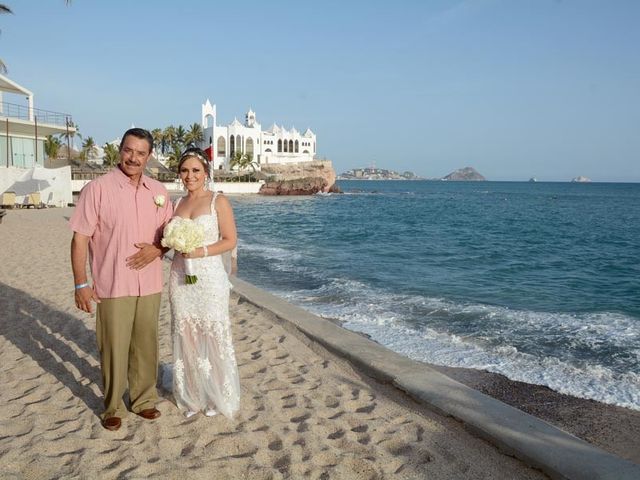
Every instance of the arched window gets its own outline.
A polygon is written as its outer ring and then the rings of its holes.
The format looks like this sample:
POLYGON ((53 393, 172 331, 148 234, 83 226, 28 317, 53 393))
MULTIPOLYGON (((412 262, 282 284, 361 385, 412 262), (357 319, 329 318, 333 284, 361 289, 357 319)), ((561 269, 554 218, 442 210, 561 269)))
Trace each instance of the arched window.
POLYGON ((284 152, 288 152, 288 143, 285 139, 284 142, 284 152))
POLYGON ((278 141, 278 150, 276 151, 281 152, 282 152, 282 141, 280 138, 278 141))
POLYGON ((243 151, 241 139, 240 135, 236 135, 236 145, 238 150, 242 153, 243 151))
POLYGON ((304 150, 303 153, 305 154, 309 154, 309 151, 308 150, 304 150))
POLYGON ((232 157, 234 156, 235 152, 235 138, 232 134, 230 137, 230 142, 229 156, 232 157))
POLYGON ((223 157, 225 156, 226 144, 224 136, 220 136, 217 141, 217 153, 218 157, 223 157))
POLYGON ((299 151, 299 143, 297 139, 295 142, 295 153, 298 153, 299 151))
POLYGON ((205 129, 215 125, 214 118, 211 114, 207 114, 204 119, 204 123, 203 128, 205 128, 205 129))
POLYGON ((246 152, 250 159, 253 160, 254 154, 254 144, 253 139, 249 137, 246 141, 246 152))
POLYGON ((265 153, 270 153, 273 151, 269 148, 268 147, 265 151, 265 153))
POLYGON ((293 153, 294 151, 293 140, 289 140, 289 152, 293 153))

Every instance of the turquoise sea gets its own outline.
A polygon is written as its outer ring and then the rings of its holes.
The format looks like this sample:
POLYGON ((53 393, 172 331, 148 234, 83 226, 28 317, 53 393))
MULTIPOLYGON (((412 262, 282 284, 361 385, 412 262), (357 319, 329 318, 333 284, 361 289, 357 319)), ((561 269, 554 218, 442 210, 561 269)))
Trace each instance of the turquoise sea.
POLYGON ((440 365, 475 368, 501 373, 515 380, 544 385, 561 392, 640 410, 640 184, 395 181, 345 181, 337 183, 346 193, 305 197, 234 197, 233 202, 239 233, 239 276, 316 314, 341 320, 346 328, 366 333, 380 343, 411 358, 440 365))

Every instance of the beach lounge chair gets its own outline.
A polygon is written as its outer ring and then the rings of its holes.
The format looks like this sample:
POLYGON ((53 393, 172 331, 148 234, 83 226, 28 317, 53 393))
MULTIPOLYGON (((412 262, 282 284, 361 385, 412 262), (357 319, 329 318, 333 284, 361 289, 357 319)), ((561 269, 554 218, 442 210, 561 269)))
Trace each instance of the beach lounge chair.
POLYGON ((34 192, 25 196, 23 201, 22 208, 41 208, 41 197, 40 192, 34 192))
POLYGON ((7 191, 7 192, 2 193, 1 204, 0 206, 3 208, 13 209, 15 207, 16 201, 16 196, 15 192, 11 192, 7 191))

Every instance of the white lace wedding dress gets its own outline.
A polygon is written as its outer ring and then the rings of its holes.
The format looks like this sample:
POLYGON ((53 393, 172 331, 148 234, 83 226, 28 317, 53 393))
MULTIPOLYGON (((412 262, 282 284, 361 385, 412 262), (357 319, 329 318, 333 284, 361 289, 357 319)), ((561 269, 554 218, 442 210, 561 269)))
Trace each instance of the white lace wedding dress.
MULTIPOLYGON (((197 282, 193 284, 185 284, 184 259, 179 253, 175 253, 170 272, 169 291, 173 322, 173 392, 178 408, 187 415, 200 411, 210 416, 220 412, 230 419, 239 408, 240 389, 238 372, 230 327, 229 302, 230 283, 220 255, 192 259, 197 282)), ((214 194, 211 206, 211 213, 198 216, 194 220, 205 227, 205 244, 212 244, 218 241, 219 233, 214 194)))

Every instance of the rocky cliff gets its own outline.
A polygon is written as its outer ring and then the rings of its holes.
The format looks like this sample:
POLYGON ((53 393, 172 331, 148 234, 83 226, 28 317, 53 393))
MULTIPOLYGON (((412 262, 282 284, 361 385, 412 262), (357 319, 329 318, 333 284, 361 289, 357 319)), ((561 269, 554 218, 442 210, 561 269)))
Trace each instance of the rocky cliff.
POLYGON ((336 174, 331 162, 326 160, 315 160, 311 162, 303 162, 291 164, 267 164, 261 166, 261 173, 267 176, 267 180, 261 189, 259 193, 266 195, 307 195, 322 192, 335 191, 336 174))
POLYGON ((465 167, 457 170, 444 177, 443 176, 443 180, 454 181, 484 181, 487 179, 484 177, 472 167, 465 167))

